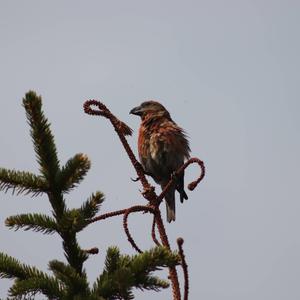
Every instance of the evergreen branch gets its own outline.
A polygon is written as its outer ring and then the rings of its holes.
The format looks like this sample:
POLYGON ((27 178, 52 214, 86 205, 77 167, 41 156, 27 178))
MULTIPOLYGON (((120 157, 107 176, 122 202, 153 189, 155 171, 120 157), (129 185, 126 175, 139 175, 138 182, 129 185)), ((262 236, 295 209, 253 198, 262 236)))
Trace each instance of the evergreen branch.
MULTIPOLYGON (((63 194, 58 191, 53 191, 48 193, 48 197, 49 201, 50 202, 53 209, 53 217, 57 220, 55 221, 60 222, 63 217, 66 213, 66 206, 63 194)), ((55 186, 54 189, 56 188, 55 186)))
POLYGON ((61 186, 61 190, 65 192, 68 192, 82 181, 84 177, 87 173, 89 170, 91 165, 90 161, 86 155, 82 154, 76 154, 73 158, 69 159, 66 164, 62 168, 59 177, 57 181, 60 186, 61 186))
POLYGON ((9 290, 9 295, 13 297, 20 297, 28 295, 33 296, 38 293, 40 293, 48 297, 48 299, 55 300, 64 299, 64 292, 61 287, 59 283, 56 279, 45 274, 41 276, 37 277, 32 277, 27 279, 21 280, 17 279, 9 290))
POLYGON ((64 263, 57 260, 52 260, 54 261, 49 262, 49 266, 50 270, 54 273, 55 277, 64 283, 67 290, 67 296, 73 299, 76 295, 86 296, 90 293, 86 275, 84 271, 82 275, 78 274, 75 269, 68 265, 64 263))
POLYGON ((24 193, 28 194, 31 193, 35 196, 41 194, 39 193, 47 192, 48 186, 46 182, 39 176, 33 174, 29 172, 12 170, 7 169, 3 168, 0 168, 0 190, 4 190, 6 192, 11 188, 14 194, 15 190, 18 194, 24 193))
POLYGON ((34 91, 29 91, 25 96, 23 100, 23 105, 26 111, 26 116, 31 129, 30 133, 33 140, 34 148, 40 168, 41 173, 50 185, 55 183, 55 178, 59 170, 59 162, 57 156, 57 152, 56 147, 52 133, 50 128, 50 124, 44 114, 42 110, 42 101, 41 97, 37 95, 34 91))
POLYGON ((63 241, 63 246, 65 254, 65 256, 70 266, 74 268, 78 274, 82 274, 83 263, 87 260, 89 255, 85 251, 81 249, 78 243, 76 238, 75 233, 69 232, 64 232, 61 234, 63 241))
POLYGON ((105 298, 112 297, 108 299, 133 299, 132 289, 133 287, 141 289, 151 289, 157 291, 162 288, 166 288, 169 286, 168 282, 151 275, 152 272, 157 270, 161 267, 173 267, 178 264, 180 259, 177 254, 172 253, 167 249, 163 247, 157 247, 139 254, 132 256, 124 255, 120 255, 119 251, 115 246, 108 249, 105 263, 105 267, 103 272, 94 284, 93 291, 105 298))
POLYGON ((59 179, 60 170, 56 147, 49 123, 42 110, 42 98, 32 91, 29 91, 23 100, 23 105, 26 111, 26 117, 31 128, 30 133, 32 138, 37 159, 40 166, 40 171, 49 186, 48 193, 49 199, 53 208, 55 217, 59 219, 65 210, 65 203, 57 181, 58 177, 59 179))
POLYGON ((24 279, 28 276, 28 266, 22 264, 16 259, 3 253, 0 253, 0 278, 6 278, 11 279, 15 278, 24 279))
POLYGON ((102 203, 104 202, 104 194, 99 191, 95 192, 97 193, 91 195, 88 200, 84 203, 83 204, 80 209, 80 215, 82 215, 85 220, 88 221, 87 226, 91 221, 91 220, 98 212, 102 203))
POLYGON ((112 273, 116 271, 119 267, 120 269, 120 257, 121 257, 119 249, 116 247, 109 247, 107 251, 107 255, 106 255, 104 271, 108 273, 112 273))
POLYGON ((159 277, 153 276, 148 276, 143 279, 143 281, 144 281, 142 285, 137 286, 135 286, 141 290, 153 290, 157 292, 161 289, 165 289, 169 287, 170 285, 168 281, 160 279, 159 277))
POLYGON ((6 278, 11 279, 15 278, 21 280, 23 280, 27 278, 36 277, 43 277, 47 276, 46 274, 34 267, 29 266, 25 264, 23 264, 18 260, 6 254, 2 253, 0 253, 0 278, 6 278))
POLYGON ((41 271, 34 267, 29 266, 21 263, 16 259, 3 253, 0 253, 0 278, 16 279, 13 286, 9 290, 11 296, 20 296, 32 293, 42 292, 43 294, 51 296, 50 300, 51 299, 56 299, 55 296, 59 298, 62 294, 61 286, 58 281, 54 278, 49 276, 45 273, 41 271))
POLYGON ((126 268, 126 265, 128 265, 130 260, 130 256, 121 256, 118 247, 108 247, 105 263, 105 267, 103 272, 98 278, 94 284, 93 291, 96 294, 106 299, 124 299, 126 300, 133 299, 133 295, 131 290, 133 285, 133 276, 130 272, 129 268, 126 268), (123 262, 123 267, 121 266, 123 262))
POLYGON ((82 223, 85 222, 80 214, 79 209, 70 209, 72 210, 67 209, 60 218, 59 223, 60 232, 64 234, 71 234, 75 237, 75 233, 79 231, 84 227, 82 223))
POLYGON ((95 294, 91 294, 88 298, 83 299, 79 297, 75 297, 74 300, 108 300, 103 298, 104 297, 98 296, 98 295, 94 293, 95 294))
POLYGON ((70 265, 75 269, 77 273, 81 274, 84 261, 88 258, 89 254, 86 251, 82 250, 77 241, 76 234, 84 227, 89 224, 80 214, 80 209, 71 209, 73 210, 68 210, 64 212, 58 222, 59 224, 59 233, 63 241, 63 247, 65 254, 65 256, 70 265))
POLYGON ((65 212, 60 220, 60 226, 63 232, 71 232, 76 233, 81 231, 87 226, 91 223, 91 219, 96 215, 100 208, 100 206, 104 200, 104 196, 101 192, 97 192, 91 195, 83 205, 78 209, 73 209, 65 211, 65 212))
POLYGON ((58 229, 56 221, 51 217, 46 215, 38 214, 20 214, 22 215, 11 216, 6 219, 5 223, 9 228, 17 230, 23 227, 25 231, 32 229, 33 231, 40 232, 47 234, 52 234, 58 231, 58 229))
POLYGON ((160 269, 160 267, 173 267, 179 264, 180 258, 177 254, 172 252, 164 247, 156 247, 137 255, 133 255, 131 265, 132 272, 136 274, 136 275, 146 273, 152 272, 160 269))

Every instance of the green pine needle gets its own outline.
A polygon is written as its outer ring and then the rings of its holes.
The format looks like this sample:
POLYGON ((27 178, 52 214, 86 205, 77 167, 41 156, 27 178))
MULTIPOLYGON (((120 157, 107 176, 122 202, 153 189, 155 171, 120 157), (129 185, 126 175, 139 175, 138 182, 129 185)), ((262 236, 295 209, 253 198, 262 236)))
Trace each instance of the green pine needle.
POLYGON ((48 186, 44 179, 40 176, 35 175, 29 172, 19 171, 0 168, 0 189, 6 192, 11 188, 14 194, 15 190, 18 194, 24 193, 28 194, 30 193, 34 196, 41 194, 39 193, 47 192, 48 186))
POLYGON ((98 212, 101 206, 101 205, 104 201, 104 194, 99 191, 95 192, 97 193, 91 195, 89 199, 85 202, 83 204, 80 209, 80 214, 88 221, 90 221, 98 212))
POLYGON ((133 272, 138 273, 139 273, 144 270, 147 272, 151 272, 159 269, 159 267, 172 267, 179 264, 180 262, 180 258, 178 254, 176 253, 170 252, 167 248, 160 246, 162 247, 156 247, 137 255, 133 256, 131 264, 133 272))
POLYGON ((64 283, 65 287, 66 287, 67 293, 70 297, 71 294, 74 298, 75 295, 89 295, 89 292, 90 293, 86 275, 84 271, 81 277, 76 271, 75 269, 68 265, 62 262, 57 260, 52 260, 54 261, 49 262, 49 266, 50 270, 54 273, 55 277, 64 283))
POLYGON ((57 280, 46 275, 42 276, 28 278, 24 280, 15 280, 14 284, 9 290, 9 295, 15 297, 26 296, 28 295, 33 296, 38 293, 42 294, 46 296, 50 299, 56 300, 63 299, 64 292, 63 292, 59 283, 57 280))
POLYGON ((37 95, 34 91, 29 91, 25 96, 23 100, 23 105, 26 111, 26 116, 29 124, 31 128, 30 132, 33 140, 34 148, 40 168, 40 172, 49 183, 54 183, 57 174, 59 170, 59 162, 57 156, 57 152, 56 147, 53 136, 50 129, 50 124, 45 116, 42 110, 42 101, 41 97, 37 95))
POLYGON ((57 180, 57 184, 60 185, 62 191, 64 192, 68 192, 81 182, 89 170, 91 165, 90 161, 87 156, 81 153, 80 154, 76 154, 73 158, 69 159, 66 164, 62 168, 57 180))
POLYGON ((180 259, 178 255, 169 251, 169 250, 163 247, 157 247, 143 253, 131 256, 125 255, 121 255, 117 247, 110 247, 107 252, 104 271, 98 278, 94 284, 93 291, 99 295, 103 296, 105 298, 111 296, 111 299, 118 299, 118 297, 125 299, 133 299, 133 295, 132 290, 134 287, 142 290, 146 289, 149 290, 159 291, 160 289, 169 287, 169 283, 167 281, 159 279, 158 277, 152 276, 152 272, 158 270, 162 267, 170 267, 179 264, 180 259))
POLYGON ((22 264, 16 259, 3 253, 0 253, 0 278, 6 278, 11 279, 16 278, 25 279, 28 274, 28 267, 22 264))
POLYGON ((6 278, 11 279, 15 278, 19 280, 24 280, 28 278, 36 277, 52 279, 52 277, 50 277, 45 273, 41 271, 34 267, 29 266, 25 264, 23 264, 18 260, 6 254, 0 252, 0 278, 6 278))
POLYGON ((11 216, 6 219, 5 223, 9 228, 17 230, 21 228, 24 228, 24 230, 32 230, 37 232, 41 232, 47 234, 52 234, 58 231, 58 227, 56 221, 51 217, 46 215, 38 214, 20 214, 22 215, 11 216))
POLYGON ((71 266, 75 269, 77 273, 81 275, 82 274, 83 264, 88 258, 88 254, 83 250, 82 250, 77 241, 76 237, 74 233, 70 233, 64 232, 63 234, 62 232, 63 243, 64 253, 67 260, 70 265, 71 266))
POLYGON ((100 208, 100 207, 104 200, 104 196, 101 192, 97 192, 91 196, 79 209, 75 209, 67 210, 66 211, 60 220, 60 227, 63 232, 73 232, 74 234, 81 231, 90 224, 92 218, 96 215, 100 208))

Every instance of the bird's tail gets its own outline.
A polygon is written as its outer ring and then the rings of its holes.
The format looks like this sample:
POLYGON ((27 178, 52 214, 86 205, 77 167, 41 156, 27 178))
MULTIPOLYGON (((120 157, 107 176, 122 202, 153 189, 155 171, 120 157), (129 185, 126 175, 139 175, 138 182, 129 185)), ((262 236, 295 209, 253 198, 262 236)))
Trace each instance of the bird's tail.
MULTIPOLYGON (((172 186, 168 192, 167 192, 165 196, 166 204, 166 208, 167 220, 169 223, 173 221, 175 221, 175 188, 173 187, 172 186)), ((162 184, 162 189, 163 191, 164 187, 162 184)))

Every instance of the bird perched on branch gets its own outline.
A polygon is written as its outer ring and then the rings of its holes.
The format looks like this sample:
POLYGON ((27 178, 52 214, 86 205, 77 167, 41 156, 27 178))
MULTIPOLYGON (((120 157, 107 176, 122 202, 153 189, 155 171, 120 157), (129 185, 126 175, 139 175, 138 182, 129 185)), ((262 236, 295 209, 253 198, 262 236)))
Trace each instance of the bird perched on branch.
MULTIPOLYGON (((139 129, 138 146, 138 151, 141 164, 146 174, 151 176, 161 187, 163 190, 177 169, 183 164, 185 159, 189 158, 189 151, 190 153, 189 143, 183 130, 172 120, 170 115, 163 105, 155 101, 146 101, 139 106, 132 109, 130 113, 141 117, 141 124, 139 129)), ((187 195, 184 190, 184 173, 181 174, 175 178, 175 183, 168 191, 165 196, 166 203, 167 219, 168 222, 175 221, 175 190, 179 191, 181 203, 184 199, 188 199, 187 195)))

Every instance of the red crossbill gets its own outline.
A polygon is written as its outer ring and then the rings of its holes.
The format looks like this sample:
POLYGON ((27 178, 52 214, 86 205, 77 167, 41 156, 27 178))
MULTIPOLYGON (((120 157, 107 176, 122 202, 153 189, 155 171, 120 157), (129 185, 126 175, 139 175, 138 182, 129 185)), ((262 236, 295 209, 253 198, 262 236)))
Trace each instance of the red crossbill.
MULTIPOLYGON (((132 109, 130 113, 141 117, 141 124, 139 129, 138 146, 138 151, 141 164, 146 174, 151 176, 157 184, 160 184, 162 191, 169 181, 174 172, 183 164, 185 159, 189 158, 189 151, 190 153, 189 143, 183 129, 178 126, 171 118, 169 113, 164 106, 157 102, 153 101, 146 101, 139 106, 132 109)), ((175 221, 175 190, 179 191, 181 203, 184 199, 188 199, 187 195, 184 190, 184 173, 181 173, 176 179, 175 183, 168 191, 165 196, 166 203, 167 219, 168 222, 175 221)))

